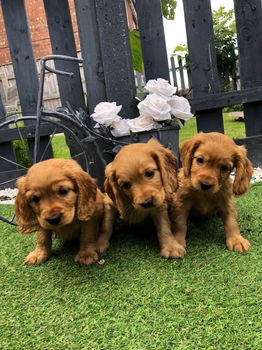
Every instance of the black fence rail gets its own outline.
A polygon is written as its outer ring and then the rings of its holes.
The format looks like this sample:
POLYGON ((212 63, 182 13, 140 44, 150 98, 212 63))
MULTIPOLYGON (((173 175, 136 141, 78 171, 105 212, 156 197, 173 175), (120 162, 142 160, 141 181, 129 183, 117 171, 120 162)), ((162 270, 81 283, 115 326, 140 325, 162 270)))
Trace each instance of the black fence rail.
MULTIPOLYGON (((206 132, 215 131, 224 132, 222 108, 230 105, 243 104, 246 136, 253 138, 248 144, 251 149, 253 144, 261 145, 262 130, 262 5, 260 0, 234 0, 238 40, 241 90, 227 93, 220 92, 215 49, 210 0, 194 0, 193 5, 191 0, 183 0, 184 5, 190 64, 190 81, 192 85, 193 97, 190 101, 197 120, 197 130, 206 132)), ((55 63, 58 70, 73 72, 74 76, 69 79, 63 76, 57 76, 62 105, 68 101, 73 109, 83 108, 88 113, 92 113, 96 105, 102 101, 116 102, 122 106, 122 118, 132 118, 137 116, 137 111, 134 105, 136 88, 130 48, 125 4, 125 0, 75 0, 75 5, 81 48, 87 95, 87 102, 85 101, 78 64, 72 61, 59 61, 55 63)), ((1 4, 21 107, 22 115, 26 116, 35 115, 37 108, 37 96, 39 88, 38 77, 24 0, 2 0, 1 4)), ((146 81, 150 79, 161 78, 169 80, 170 75, 166 50, 160 0, 134 0, 138 18, 146 81)), ((69 7, 67 0, 43 0, 53 54, 77 57, 76 48, 69 7)), ((16 158, 12 141, 6 138, 6 131, 2 128, 0 132, 0 181, 4 172, 17 171, 14 164, 5 162, 1 157, 11 160, 16 158)), ((40 148, 50 144, 48 134, 40 134, 40 148)), ((5 107, 0 96, 0 122, 6 119, 5 107)), ((28 139, 29 148, 33 148, 33 141, 28 139)), ((52 154, 51 149, 48 156, 52 154)))

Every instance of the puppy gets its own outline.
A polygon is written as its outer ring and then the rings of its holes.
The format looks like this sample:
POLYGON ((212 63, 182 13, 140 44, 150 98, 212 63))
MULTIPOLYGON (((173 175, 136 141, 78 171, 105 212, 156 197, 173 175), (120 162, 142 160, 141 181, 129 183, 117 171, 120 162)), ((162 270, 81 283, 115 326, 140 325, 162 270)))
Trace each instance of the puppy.
POLYGON ((15 208, 19 231, 25 234, 37 231, 37 244, 35 250, 28 255, 25 260, 25 264, 38 265, 43 263, 51 256, 52 235, 67 240, 79 238, 80 244, 80 249, 75 257, 75 261, 81 264, 88 265, 98 260, 98 253, 104 252, 107 249, 112 231, 113 219, 113 205, 109 197, 103 195, 97 187, 95 180, 80 167, 76 161, 68 159, 51 159, 37 163, 30 168, 26 176, 21 178, 17 181, 18 189, 18 193, 15 202, 15 208))
POLYGON ((107 165, 105 172, 106 177, 105 184, 105 189, 107 193, 112 200, 119 212, 122 220, 129 224, 137 224, 146 222, 148 219, 152 219, 156 228, 161 250, 160 253, 163 258, 175 258, 184 254, 184 248, 175 239, 171 231, 169 215, 169 211, 173 204, 173 193, 177 188, 177 174, 176 172, 177 164, 175 155, 154 139, 150 139, 147 144, 141 143, 136 143, 124 146, 116 156, 113 162, 107 165))
POLYGON ((240 196, 246 193, 248 189, 253 170, 252 166, 246 155, 246 151, 244 146, 237 146, 232 139, 220 133, 214 132, 209 133, 199 133, 183 143, 180 150, 182 165, 183 166, 179 174, 179 188, 175 196, 177 205, 173 215, 174 233, 176 238, 181 245, 186 246, 187 221, 189 214, 204 215, 209 215, 218 214, 223 220, 225 231, 227 248, 232 251, 243 252, 248 250, 250 246, 249 242, 241 236, 236 219, 236 212, 234 203, 231 195, 240 196), (230 177, 230 173, 235 169, 235 178, 233 183, 230 177))

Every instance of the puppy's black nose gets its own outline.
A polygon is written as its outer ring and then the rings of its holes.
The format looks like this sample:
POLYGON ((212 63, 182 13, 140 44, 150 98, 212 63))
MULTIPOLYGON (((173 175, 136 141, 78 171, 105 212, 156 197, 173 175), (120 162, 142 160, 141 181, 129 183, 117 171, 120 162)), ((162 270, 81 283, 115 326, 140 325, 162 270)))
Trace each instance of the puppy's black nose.
POLYGON ((204 190, 208 190, 214 185, 204 182, 199 183, 201 184, 201 189, 204 190))
POLYGON ((144 208, 152 208, 154 203, 154 198, 152 197, 149 198, 144 201, 145 202, 140 203, 140 205, 144 208))
POLYGON ((46 221, 51 225, 54 225, 55 226, 59 224, 61 220, 61 214, 58 214, 51 217, 47 218, 46 217, 46 221))

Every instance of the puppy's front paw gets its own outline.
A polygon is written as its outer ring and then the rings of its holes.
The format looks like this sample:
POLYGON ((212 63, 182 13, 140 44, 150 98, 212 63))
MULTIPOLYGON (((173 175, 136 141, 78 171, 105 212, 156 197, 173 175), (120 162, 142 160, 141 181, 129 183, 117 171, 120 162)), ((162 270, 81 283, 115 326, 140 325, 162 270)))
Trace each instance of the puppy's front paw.
POLYGON ((108 250, 109 245, 109 241, 104 239, 98 239, 96 246, 96 250, 98 253, 102 253, 106 252, 107 248, 108 250))
POLYGON ((170 239, 170 241, 162 245, 160 253, 162 257, 166 259, 171 258, 181 258, 185 256, 186 252, 185 248, 179 243, 177 241, 173 240, 171 241, 170 239))
POLYGON ((248 240, 247 240, 240 235, 236 235, 227 239, 226 244, 228 249, 232 251, 240 252, 241 253, 247 251, 250 247, 251 246, 248 240))
POLYGON ((92 250, 88 249, 90 250, 85 250, 79 251, 77 255, 75 257, 74 261, 80 264, 85 265, 89 265, 93 263, 99 259, 98 255, 95 250, 92 250))
POLYGON ((28 254, 24 261, 24 264, 31 265, 39 265, 45 262, 50 256, 51 255, 44 251, 35 250, 28 254))

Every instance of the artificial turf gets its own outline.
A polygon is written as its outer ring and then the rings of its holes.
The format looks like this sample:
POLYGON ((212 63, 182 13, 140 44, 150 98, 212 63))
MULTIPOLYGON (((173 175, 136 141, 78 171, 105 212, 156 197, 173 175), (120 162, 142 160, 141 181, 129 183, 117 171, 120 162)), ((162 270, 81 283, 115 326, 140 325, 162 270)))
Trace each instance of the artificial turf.
MULTIPOLYGON (((54 349, 119 350, 220 349, 234 350, 243 349, 262 350, 262 322, 261 318, 262 302, 262 227, 261 223, 262 209, 261 199, 262 191, 262 182, 251 186, 249 194, 236 200, 238 212, 238 219, 241 232, 252 244, 251 250, 243 254, 226 251, 222 222, 217 218, 190 223, 186 258, 176 260, 165 260, 160 257, 156 238, 152 232, 122 229, 114 235, 109 251, 103 256, 104 264, 97 264, 87 267, 80 267, 72 261, 77 249, 77 245, 54 240, 53 255, 49 261, 38 267, 26 266, 22 264, 24 257, 34 248, 34 235, 23 236, 17 232, 16 228, 0 222, 1 247, 0 254, 1 271, 0 316, 0 349, 19 349, 50 350, 54 349)), ((1 214, 11 212, 12 206, 1 206, 1 214)))

